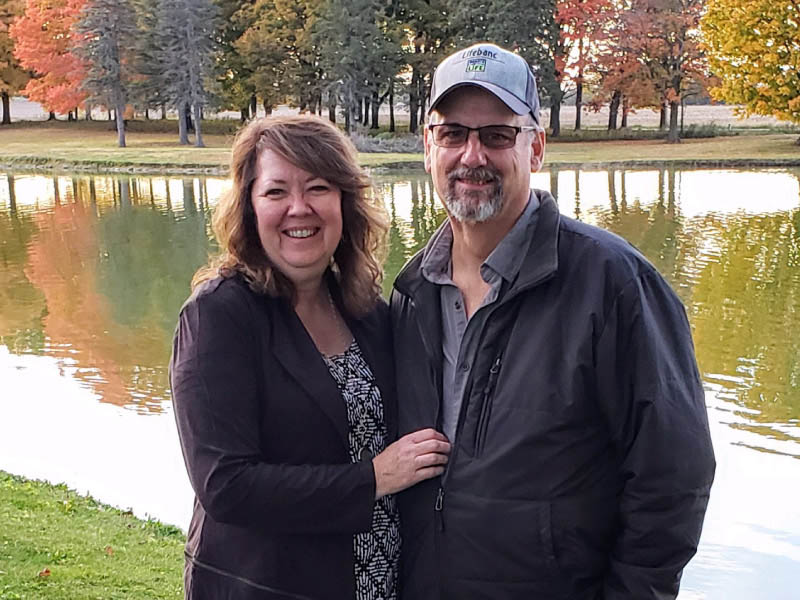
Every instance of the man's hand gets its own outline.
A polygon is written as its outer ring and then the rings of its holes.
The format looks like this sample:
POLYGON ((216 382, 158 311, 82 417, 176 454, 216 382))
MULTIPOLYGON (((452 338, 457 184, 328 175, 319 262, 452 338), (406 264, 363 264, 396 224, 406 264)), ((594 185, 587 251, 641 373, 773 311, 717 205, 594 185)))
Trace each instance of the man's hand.
POLYGON ((448 461, 451 446, 445 435, 431 428, 409 433, 390 445, 373 459, 376 482, 376 499, 401 491, 422 481, 442 474, 448 461))

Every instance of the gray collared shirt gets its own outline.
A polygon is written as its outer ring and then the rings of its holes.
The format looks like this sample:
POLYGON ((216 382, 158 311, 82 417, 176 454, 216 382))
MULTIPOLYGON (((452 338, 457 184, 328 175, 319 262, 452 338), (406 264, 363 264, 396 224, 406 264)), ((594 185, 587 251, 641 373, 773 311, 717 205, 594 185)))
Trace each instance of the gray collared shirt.
POLYGON ((517 276, 529 247, 538 217, 539 200, 535 194, 531 193, 528 203, 518 220, 487 258, 481 266, 481 277, 491 287, 478 309, 467 319, 462 293, 452 280, 452 266, 451 253, 453 237, 451 225, 447 223, 439 231, 429 245, 421 265, 423 277, 440 288, 443 354, 443 393, 442 422, 443 431, 452 443, 455 439, 456 428, 470 369, 478 348, 479 334, 490 311, 486 309, 498 300, 505 281, 507 287, 517 276))

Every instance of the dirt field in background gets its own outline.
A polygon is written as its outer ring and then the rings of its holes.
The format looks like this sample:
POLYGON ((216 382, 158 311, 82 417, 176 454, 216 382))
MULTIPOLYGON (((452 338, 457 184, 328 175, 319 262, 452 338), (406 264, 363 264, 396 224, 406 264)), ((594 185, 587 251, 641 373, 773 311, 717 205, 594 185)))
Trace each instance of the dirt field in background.
MULTIPOLYGON (((734 107, 730 106, 717 105, 713 106, 687 106, 684 119, 684 125, 713 123, 722 126, 766 127, 788 123, 780 121, 772 117, 752 116, 746 119, 740 119, 734 113, 734 107)), ((11 113, 13 121, 28 120, 45 120, 48 115, 38 103, 31 102, 24 98, 18 97, 11 100, 11 113)), ((630 126, 658 127, 659 113, 649 110, 640 110, 630 114, 628 122, 630 126)), ((583 110, 582 123, 584 127, 606 127, 609 113, 605 108, 598 112, 583 110)), ((563 106, 560 111, 562 129, 570 129, 574 128, 575 106, 563 106)), ((239 112, 227 111, 214 115, 220 118, 239 118, 239 112)), ((106 111, 96 110, 92 113, 96 119, 106 118, 106 111)), ((398 109, 397 118, 400 123, 407 122, 407 115, 398 109)), ((549 110, 544 110, 542 120, 546 125, 549 121, 549 110)), ((297 112, 292 109, 281 107, 278 112, 297 112)), ((388 114, 388 107, 383 107, 382 114, 388 114)))

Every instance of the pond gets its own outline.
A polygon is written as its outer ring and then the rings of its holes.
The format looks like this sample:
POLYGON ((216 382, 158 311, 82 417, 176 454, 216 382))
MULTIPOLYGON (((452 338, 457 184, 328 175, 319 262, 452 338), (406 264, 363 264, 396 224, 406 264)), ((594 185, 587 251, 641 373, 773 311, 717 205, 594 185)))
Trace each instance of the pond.
MULTIPOLYGON (((210 221, 211 210, 228 184, 220 179, 31 175, 0 172, 0 470, 68 484, 101 500, 185 527, 190 516, 192 495, 184 470, 171 410, 166 368, 177 311, 187 295, 192 274, 214 250, 210 221)), ((556 192, 562 213, 610 229, 636 244, 669 280, 688 307, 719 465, 699 552, 686 571, 680 599, 797 599, 796 574, 800 565, 800 220, 800 171, 690 171, 653 169, 636 171, 550 171, 532 176, 533 186, 556 192)), ((378 173, 375 184, 392 218, 385 289, 403 264, 428 238, 444 217, 423 172, 378 173)))

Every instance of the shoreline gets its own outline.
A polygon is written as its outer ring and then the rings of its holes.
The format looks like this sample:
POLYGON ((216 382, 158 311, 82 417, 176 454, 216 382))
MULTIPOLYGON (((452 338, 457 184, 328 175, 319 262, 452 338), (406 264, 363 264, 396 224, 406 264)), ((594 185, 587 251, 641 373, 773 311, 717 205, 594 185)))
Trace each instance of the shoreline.
MULTIPOLYGON (((0 160, 0 171, 11 171, 32 174, 132 175, 151 176, 178 176, 185 175, 227 178, 229 167, 198 164, 170 164, 156 165, 145 163, 126 162, 112 165, 97 161, 71 161, 7 157, 0 160)), ((546 161, 542 172, 553 170, 579 170, 583 171, 624 169, 631 170, 661 168, 701 169, 774 168, 785 168, 800 167, 800 155, 796 158, 743 158, 651 159, 630 159, 587 161, 564 161, 560 160, 546 161)), ((425 166, 421 155, 411 155, 406 159, 383 163, 362 162, 361 166, 376 173, 410 170, 422 170, 425 166)))

